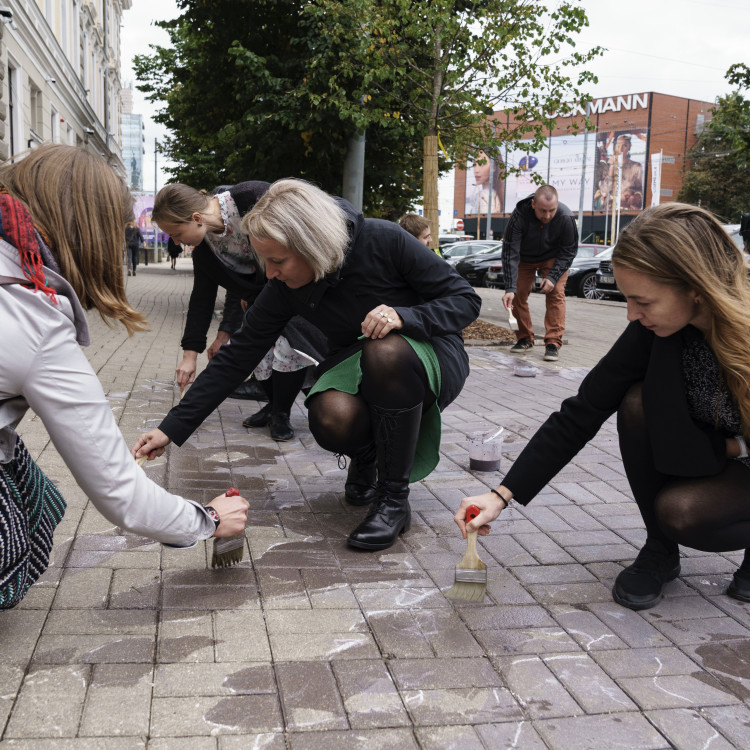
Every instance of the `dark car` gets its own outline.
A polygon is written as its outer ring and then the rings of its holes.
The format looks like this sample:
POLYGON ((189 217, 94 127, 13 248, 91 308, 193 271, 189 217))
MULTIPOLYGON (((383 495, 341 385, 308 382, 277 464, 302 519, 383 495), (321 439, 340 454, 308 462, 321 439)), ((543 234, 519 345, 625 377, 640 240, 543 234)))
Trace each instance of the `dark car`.
POLYGON ((500 243, 490 240, 472 240, 453 243, 442 247, 441 250, 443 257, 446 261, 455 266, 461 260, 469 256, 478 254, 490 249, 496 248, 500 243))
POLYGON ((477 286, 487 286, 489 281, 488 276, 490 267, 501 264, 502 256, 502 242, 497 241, 479 253, 474 255, 468 256, 458 261, 455 265, 457 272, 471 284, 477 286))
POLYGON ((457 242, 462 242, 472 240, 472 236, 465 234, 445 234, 438 237, 438 244, 439 248, 442 252, 446 246, 453 244, 457 242))
POLYGON ((602 259, 596 273, 596 291, 600 294, 600 298, 623 300, 624 296, 619 290, 616 284, 613 269, 611 257, 612 257, 611 251, 607 257, 602 259))

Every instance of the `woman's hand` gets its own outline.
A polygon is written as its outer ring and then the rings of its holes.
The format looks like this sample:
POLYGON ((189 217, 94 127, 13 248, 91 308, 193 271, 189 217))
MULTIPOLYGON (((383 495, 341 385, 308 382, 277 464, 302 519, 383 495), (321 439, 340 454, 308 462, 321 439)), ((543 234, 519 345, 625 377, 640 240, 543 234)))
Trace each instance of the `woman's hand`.
POLYGON ((245 498, 238 495, 234 496, 228 496, 225 494, 215 498, 209 503, 216 511, 219 515, 220 523, 213 536, 218 538, 237 536, 243 533, 246 526, 249 504, 245 498))
POLYGON ((392 330, 398 330, 403 328, 403 322, 394 309, 385 305, 379 305, 367 314, 361 326, 362 333, 368 338, 377 339, 383 338, 392 330))
MULTIPOLYGON (((507 506, 508 502, 502 499, 491 491, 481 495, 463 498, 454 517, 454 521, 458 526, 465 539, 467 535, 467 526, 465 522, 466 510, 470 505, 475 505, 480 509, 480 513, 469 525, 469 531, 477 530, 479 535, 483 536, 490 533, 490 522, 494 521, 507 506)), ((504 488, 509 500, 512 496, 510 491, 504 488)))
POLYGON ((163 454, 167 445, 171 442, 167 435, 157 428, 141 435, 132 448, 131 453, 135 459, 141 458, 146 456, 150 461, 163 454))
POLYGON ((213 343, 209 347, 207 351, 208 360, 211 360, 218 352, 221 347, 230 341, 230 333, 223 331, 219 331, 213 343))
POLYGON ((194 380, 197 367, 197 360, 198 352, 185 350, 183 355, 183 359, 176 369, 176 379, 178 387, 182 393, 186 386, 194 380))

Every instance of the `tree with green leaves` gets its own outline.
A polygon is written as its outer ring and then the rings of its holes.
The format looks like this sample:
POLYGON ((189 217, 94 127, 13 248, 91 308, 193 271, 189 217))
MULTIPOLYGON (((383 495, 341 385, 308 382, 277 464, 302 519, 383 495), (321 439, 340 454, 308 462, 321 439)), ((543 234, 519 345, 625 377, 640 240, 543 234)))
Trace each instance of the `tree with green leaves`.
MULTIPOLYGON (((304 13, 306 3, 289 0, 179 0, 180 17, 158 23, 169 35, 170 45, 153 47, 152 54, 138 56, 134 62, 140 88, 150 101, 163 105, 155 119, 172 131, 161 147, 176 165, 169 172, 179 181, 204 188, 251 179, 273 180, 290 176, 306 178, 332 193, 341 193, 343 164, 349 139, 364 126, 356 110, 343 109, 329 94, 329 78, 337 76, 337 94, 355 98, 362 87, 362 75, 354 67, 345 75, 325 67, 324 62, 355 60, 359 40, 331 38, 304 13)), ((395 219, 416 201, 421 191, 421 159, 402 123, 386 121, 368 126, 364 205, 369 214, 395 219)))
POLYGON ((416 142, 423 142, 425 216, 437 227, 438 141, 444 144, 451 158, 463 164, 468 155, 506 145, 524 147, 530 151, 543 149, 556 112, 566 113, 571 103, 586 101, 581 87, 596 78, 585 66, 601 52, 600 48, 584 51, 575 50, 575 36, 588 22, 578 0, 550 4, 533 0, 380 0, 318 0, 307 5, 304 12, 316 21, 320 32, 332 38, 349 39, 353 33, 360 42, 356 56, 324 66, 337 74, 329 79, 329 96, 347 116, 359 117, 366 127, 396 120, 404 123, 416 142), (353 65, 365 65, 359 88, 349 89, 343 82, 352 81, 353 65), (511 125, 492 117, 496 109, 509 110, 515 116, 511 125))
POLYGON ((684 175, 682 186, 677 197, 678 200, 699 205, 710 210, 727 223, 739 222, 741 214, 749 210, 750 190, 750 100, 745 99, 738 90, 719 98, 717 106, 712 110, 713 116, 699 136, 695 145, 688 154, 689 167, 684 175))

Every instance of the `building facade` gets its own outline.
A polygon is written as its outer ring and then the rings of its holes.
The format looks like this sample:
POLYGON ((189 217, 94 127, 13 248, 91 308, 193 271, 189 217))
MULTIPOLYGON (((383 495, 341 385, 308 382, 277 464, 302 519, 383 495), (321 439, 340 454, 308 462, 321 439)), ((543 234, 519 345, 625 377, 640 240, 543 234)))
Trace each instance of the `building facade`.
MULTIPOLYGON (((645 208, 675 199, 681 186, 686 155, 710 117, 713 103, 650 92, 594 99, 588 108, 593 130, 583 134, 586 111, 579 107, 568 117, 558 116, 555 129, 550 131, 545 149, 537 152, 506 148, 491 154, 479 153, 474 162, 456 170, 454 193, 454 216, 462 218, 466 233, 486 237, 488 214, 493 237, 501 237, 510 214, 518 201, 533 193, 538 184, 536 178, 557 188, 560 200, 577 215, 582 214, 581 241, 613 241, 619 229, 645 208), (521 170, 519 174, 504 175, 503 163, 521 170), (578 125, 579 133, 573 133, 573 124, 578 125)), ((507 127, 514 124, 513 115, 497 111, 493 118, 507 127)))
POLYGON ((104 156, 111 165, 123 174, 120 127, 120 28, 123 11, 131 8, 131 0, 0 0, 0 160, 6 159, 48 141, 81 146, 104 156))

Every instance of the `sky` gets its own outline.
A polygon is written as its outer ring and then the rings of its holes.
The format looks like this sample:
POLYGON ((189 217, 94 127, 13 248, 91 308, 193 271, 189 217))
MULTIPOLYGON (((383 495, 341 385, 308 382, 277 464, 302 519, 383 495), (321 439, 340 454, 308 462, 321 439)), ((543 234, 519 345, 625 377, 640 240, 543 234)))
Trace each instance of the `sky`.
MULTIPOLYGON (((576 38, 578 49, 586 49, 599 44, 608 51, 593 64, 599 81, 588 90, 593 97, 620 95, 650 91, 712 102, 732 89, 723 78, 729 66, 738 62, 750 63, 750 52, 747 39, 750 26, 750 0, 585 0, 579 4, 587 11, 590 26, 576 38)), ((153 25, 153 21, 173 18, 179 14, 175 0, 133 0, 131 9, 124 12, 121 39, 122 79, 124 85, 135 80, 131 65, 134 54, 149 53, 149 44, 167 44, 167 34, 153 25)), ((144 100, 140 92, 134 91, 134 112, 143 114, 146 128, 146 149, 144 169, 144 189, 150 191, 154 186, 154 138, 162 138, 165 131, 151 120, 155 107, 144 100)), ((440 181, 440 197, 442 216, 452 214, 453 179, 450 175, 440 181)), ((168 177, 161 171, 163 156, 157 154, 158 187, 163 185, 168 177)))

